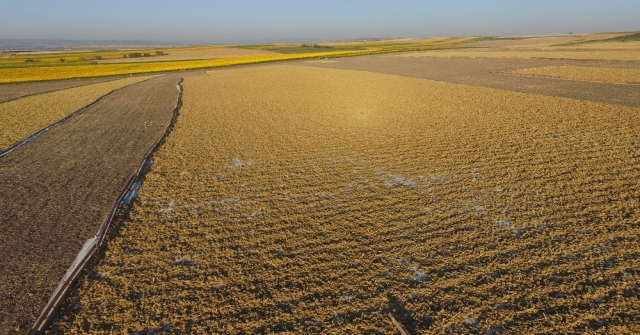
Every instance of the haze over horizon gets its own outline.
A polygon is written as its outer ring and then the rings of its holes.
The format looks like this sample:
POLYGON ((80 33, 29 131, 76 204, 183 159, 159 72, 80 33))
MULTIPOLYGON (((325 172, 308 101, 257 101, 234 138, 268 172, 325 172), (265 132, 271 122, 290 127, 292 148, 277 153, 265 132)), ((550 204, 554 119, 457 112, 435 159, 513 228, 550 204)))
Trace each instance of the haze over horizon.
POLYGON ((19 1, 0 0, 1 39, 121 40, 139 40, 186 44, 228 44, 280 42, 290 40, 309 40, 322 41, 382 37, 486 36, 608 32, 640 30, 637 15, 640 11, 640 1, 624 0, 574 0, 558 1, 546 0, 534 1, 486 0, 428 1, 406 0, 391 1, 375 0, 319 0, 297 1, 288 0, 254 1, 250 0, 220 1, 195 0, 178 2, 141 0, 135 1, 116 0, 99 2, 89 2, 73 0, 48 1, 42 0, 19 1))

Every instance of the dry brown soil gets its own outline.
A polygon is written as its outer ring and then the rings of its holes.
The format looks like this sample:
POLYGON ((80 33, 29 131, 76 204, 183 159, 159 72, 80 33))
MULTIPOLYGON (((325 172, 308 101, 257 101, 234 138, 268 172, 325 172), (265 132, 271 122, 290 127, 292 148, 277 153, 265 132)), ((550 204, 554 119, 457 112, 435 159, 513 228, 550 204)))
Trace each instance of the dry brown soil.
MULTIPOLYGON (((174 332, 264 332, 393 333, 393 328, 381 312, 393 312, 410 331, 430 333, 522 331, 629 332, 638 331, 638 205, 638 142, 636 109, 594 102, 640 107, 638 87, 508 75, 504 72, 543 66, 579 66, 639 69, 637 62, 600 62, 534 59, 406 58, 371 56, 304 65, 352 69, 530 93, 539 96, 359 72, 307 69, 264 70, 274 65, 255 66, 252 70, 219 70, 219 77, 193 79, 177 132, 162 148, 133 211, 99 265, 89 271, 54 329, 62 333, 158 331, 167 325, 174 332), (570 101, 553 96, 587 101, 570 101)), ((92 235, 147 149, 167 123, 176 97, 175 77, 164 77, 126 88, 0 160, 0 227, 0 252, 7 256, 0 261, 0 304, 0 334, 22 333, 29 327, 84 241, 92 235)))
POLYGON ((609 68, 599 67, 560 66, 558 67, 550 67, 526 69, 514 71, 513 74, 540 76, 573 80, 592 81, 625 84, 640 84, 640 69, 609 68))
MULTIPOLYGON (((93 236, 130 177, 141 163, 144 155, 163 132, 170 120, 178 94, 177 83, 180 79, 175 75, 168 75, 136 84, 114 92, 75 116, 0 159, 0 198, 2 202, 0 209, 0 288, 0 334, 22 334, 31 326, 52 293, 54 288, 74 259, 85 241, 93 236)), ((58 88, 61 83, 48 83, 39 87, 58 88)))
POLYGON ((631 69, 640 69, 640 62, 555 60, 551 59, 512 59, 478 58, 450 58, 406 57, 411 54, 402 54, 403 57, 391 56, 370 56, 334 59, 332 63, 319 63, 297 62, 303 65, 328 68, 359 70, 412 77, 454 83, 495 88, 520 92, 623 105, 634 107, 640 107, 640 91, 636 85, 618 85, 610 83, 584 82, 541 77, 530 77, 511 74, 507 72, 531 68, 558 66, 600 67, 631 69))
POLYGON ((0 104, 0 118, 2 122, 0 126, 0 150, 4 150, 17 143, 28 138, 39 130, 65 119, 114 90, 158 76, 144 76, 142 77, 127 77, 117 80, 71 88, 63 90, 30 96, 0 104))
POLYGON ((2 103, 27 96, 44 93, 92 84, 114 80, 121 79, 121 77, 111 77, 107 78, 76 79, 70 80, 30 83, 8 84, 0 85, 0 103, 2 103))
POLYGON ((132 334, 306 334, 397 334, 386 315, 391 312, 412 334, 539 334, 594 333, 631 334, 639 332, 640 220, 640 148, 638 108, 568 99, 359 71, 273 65, 211 71, 209 76, 184 80, 183 106, 174 129, 158 152, 130 213, 94 268, 88 269, 51 333, 132 334))

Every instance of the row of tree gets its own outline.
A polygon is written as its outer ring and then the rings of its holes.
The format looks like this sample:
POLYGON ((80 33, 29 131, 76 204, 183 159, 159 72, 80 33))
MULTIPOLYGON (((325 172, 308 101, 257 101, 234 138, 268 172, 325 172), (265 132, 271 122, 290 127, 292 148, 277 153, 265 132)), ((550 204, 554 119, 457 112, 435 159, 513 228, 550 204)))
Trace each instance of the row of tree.
POLYGON ((329 46, 328 46, 316 44, 310 45, 312 44, 302 44, 301 47, 306 48, 323 48, 332 49, 335 47, 329 46))
MULTIPOLYGON (((148 57, 153 56, 149 53, 143 53, 137 52, 133 52, 131 53, 122 55, 123 58, 133 58, 144 57, 148 57)), ((160 56, 164 55, 164 52, 160 51, 156 51, 154 55, 155 56, 160 56)))

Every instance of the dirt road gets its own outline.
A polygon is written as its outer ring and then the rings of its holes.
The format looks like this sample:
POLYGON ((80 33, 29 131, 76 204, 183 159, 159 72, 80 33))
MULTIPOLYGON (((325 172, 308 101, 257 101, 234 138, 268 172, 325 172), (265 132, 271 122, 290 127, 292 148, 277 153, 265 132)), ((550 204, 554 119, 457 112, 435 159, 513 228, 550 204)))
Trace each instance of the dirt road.
POLYGON ((0 334, 24 333, 32 324, 60 279, 74 259, 85 241, 96 233, 107 213, 153 143, 159 138, 169 122, 179 93, 177 86, 181 75, 171 74, 115 91, 81 113, 0 159, 0 198, 2 202, 0 213, 0 273, 0 334))

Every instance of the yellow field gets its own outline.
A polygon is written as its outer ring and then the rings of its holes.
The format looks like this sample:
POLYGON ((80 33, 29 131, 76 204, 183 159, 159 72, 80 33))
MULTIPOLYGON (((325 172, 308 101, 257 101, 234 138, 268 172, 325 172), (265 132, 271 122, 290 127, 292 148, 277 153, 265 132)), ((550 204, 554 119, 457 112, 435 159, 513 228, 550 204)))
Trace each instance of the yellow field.
POLYGON ((39 130, 63 118, 113 90, 154 77, 155 76, 143 76, 105 82, 31 96, 7 102, 0 104, 0 149, 3 150, 35 133, 39 130))
POLYGON ((528 75, 551 77, 575 80, 596 81, 614 83, 640 83, 640 69, 603 68, 597 67, 557 66, 559 67, 552 67, 525 69, 515 71, 512 73, 528 75))
POLYGON ((346 52, 331 52, 300 54, 281 54, 257 56, 217 59, 162 62, 132 63, 105 64, 89 65, 43 67, 13 68, 0 68, 0 83, 39 81, 106 76, 160 72, 216 67, 287 60, 311 58, 330 57, 349 55, 362 54, 362 51, 350 51, 346 52))
POLYGON ((638 109, 363 72, 287 66, 209 71, 210 76, 185 78, 181 113, 171 134, 157 152, 130 215, 107 246, 104 257, 81 282, 50 333, 156 333, 163 331, 188 334, 253 333, 397 334, 386 314, 392 312, 411 333, 496 333, 502 331, 531 334, 607 332, 640 333, 637 321, 637 285, 639 244, 640 154, 638 109))
POLYGON ((154 55, 155 51, 162 51, 168 54, 176 52, 189 51, 197 51, 217 49, 224 49, 229 46, 220 45, 218 46, 196 46, 184 47, 166 48, 144 49, 121 50, 107 51, 83 51, 43 52, 9 53, 2 53, 0 56, 0 65, 5 64, 8 62, 23 63, 27 59, 33 59, 39 62, 50 63, 55 63, 59 65, 61 57, 70 62, 86 60, 85 61, 95 60, 97 56, 104 59, 122 59, 122 56, 133 52, 148 53, 154 55))
POLYGON ((235 58, 247 56, 259 56, 276 54, 273 52, 262 50, 257 50, 245 48, 211 48, 207 49, 181 50, 171 52, 161 56, 144 57, 134 58, 124 58, 120 57, 111 59, 97 60, 96 62, 100 64, 109 63, 124 63, 139 62, 162 61, 191 60, 221 58, 235 58))
POLYGON ((640 61, 640 52, 628 51, 536 51, 493 51, 471 50, 463 51, 432 51, 416 52, 408 54, 396 55, 393 57, 432 57, 443 58, 462 57, 471 58, 475 57, 480 58, 531 58, 554 59, 592 60, 610 60, 633 61, 640 61))
POLYGON ((129 58, 122 58, 122 55, 133 51, 124 50, 116 51, 73 53, 5 56, 0 59, 0 83, 11 83, 122 75, 198 69, 289 60, 340 57, 399 52, 416 51, 431 49, 456 48, 461 44, 474 40, 476 38, 438 38, 406 43, 395 41, 364 42, 340 44, 337 50, 328 49, 324 52, 316 52, 300 51, 300 45, 277 45, 255 46, 235 49, 228 46, 191 47, 163 49, 157 49, 169 54, 162 56, 154 56, 152 50, 141 50, 150 53, 151 57, 129 58), (288 51, 282 54, 271 51, 272 50, 288 51), (27 58, 36 61, 26 63, 27 58), (102 60, 95 59, 102 56, 102 60), (62 57, 65 61, 61 62, 62 57))

